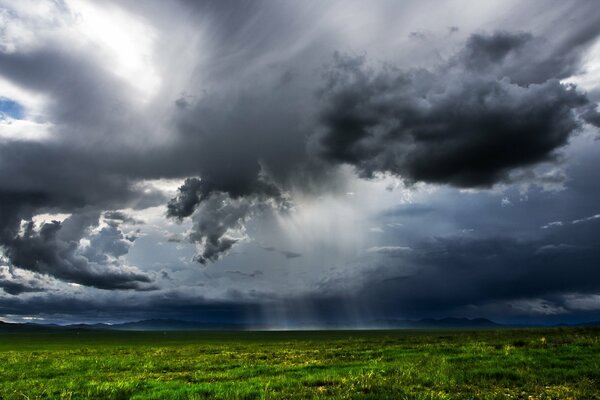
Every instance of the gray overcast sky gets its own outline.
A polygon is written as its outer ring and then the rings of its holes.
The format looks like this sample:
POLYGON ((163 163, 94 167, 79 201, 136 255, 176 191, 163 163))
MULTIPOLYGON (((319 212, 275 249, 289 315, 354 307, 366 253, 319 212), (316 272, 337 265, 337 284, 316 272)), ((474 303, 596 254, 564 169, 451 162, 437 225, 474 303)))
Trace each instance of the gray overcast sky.
POLYGON ((154 317, 288 326, 336 323, 363 325, 386 319, 432 317, 485 317, 504 322, 569 322, 600 319, 600 133, 600 9, 596 1, 264 1, 0 1, 0 320, 117 321, 154 317))

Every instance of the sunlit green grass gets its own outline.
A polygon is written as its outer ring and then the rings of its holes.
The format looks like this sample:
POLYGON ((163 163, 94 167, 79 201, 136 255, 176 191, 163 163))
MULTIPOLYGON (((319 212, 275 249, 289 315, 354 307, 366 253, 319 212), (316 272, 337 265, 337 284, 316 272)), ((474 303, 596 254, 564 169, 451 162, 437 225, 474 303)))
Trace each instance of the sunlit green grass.
POLYGON ((293 399, 297 398, 380 399, 600 399, 600 329, 561 328, 545 329, 481 331, 369 331, 279 332, 71 332, 0 334, 0 399, 293 399))

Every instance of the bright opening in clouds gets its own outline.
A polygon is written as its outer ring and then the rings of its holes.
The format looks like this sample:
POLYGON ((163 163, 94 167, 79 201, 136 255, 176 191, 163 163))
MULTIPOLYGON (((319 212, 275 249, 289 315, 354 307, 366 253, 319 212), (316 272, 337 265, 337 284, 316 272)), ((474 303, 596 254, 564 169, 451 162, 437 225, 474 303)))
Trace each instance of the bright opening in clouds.
POLYGON ((597 172, 600 167, 600 9, 595 1, 546 2, 312 1, 87 1, 0 1, 0 318, 5 320, 118 321, 156 317, 277 326, 370 326, 394 319, 432 317, 484 317, 503 322, 561 322, 594 320, 600 317, 600 217, 600 193, 597 172))

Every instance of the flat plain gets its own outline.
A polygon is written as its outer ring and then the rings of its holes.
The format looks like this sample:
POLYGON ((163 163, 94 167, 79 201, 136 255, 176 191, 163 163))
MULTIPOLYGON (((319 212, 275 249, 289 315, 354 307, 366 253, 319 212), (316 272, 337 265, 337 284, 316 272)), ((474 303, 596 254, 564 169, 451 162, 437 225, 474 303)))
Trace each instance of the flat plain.
POLYGON ((600 328, 533 328, 529 329, 461 330, 227 332, 131 332, 79 330, 65 331, 0 333, 0 399, 311 399, 315 398, 356 399, 600 399, 600 328))

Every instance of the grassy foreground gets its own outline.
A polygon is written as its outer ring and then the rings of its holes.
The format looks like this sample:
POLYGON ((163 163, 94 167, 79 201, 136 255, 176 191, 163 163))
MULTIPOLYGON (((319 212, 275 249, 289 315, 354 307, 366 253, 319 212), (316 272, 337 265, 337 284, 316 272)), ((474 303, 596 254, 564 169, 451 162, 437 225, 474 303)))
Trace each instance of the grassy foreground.
POLYGON ((351 331, 297 332, 67 332, 0 334, 0 399, 298 399, 302 398, 367 399, 600 399, 600 330, 589 328, 555 328, 550 329, 459 331, 351 331))

